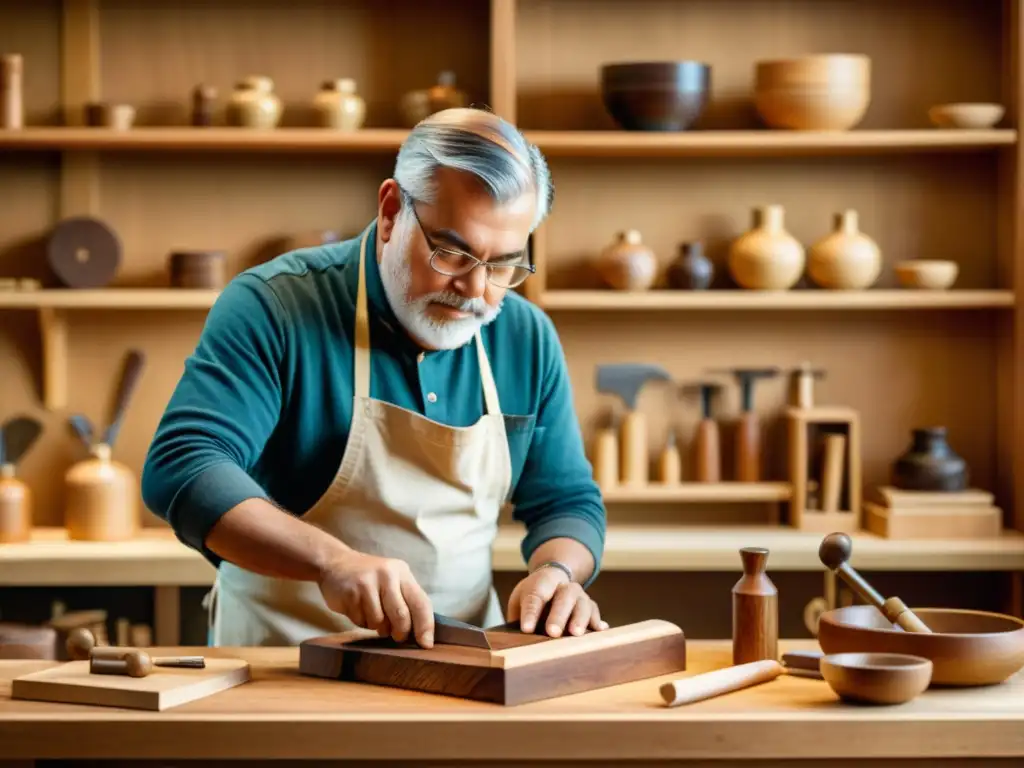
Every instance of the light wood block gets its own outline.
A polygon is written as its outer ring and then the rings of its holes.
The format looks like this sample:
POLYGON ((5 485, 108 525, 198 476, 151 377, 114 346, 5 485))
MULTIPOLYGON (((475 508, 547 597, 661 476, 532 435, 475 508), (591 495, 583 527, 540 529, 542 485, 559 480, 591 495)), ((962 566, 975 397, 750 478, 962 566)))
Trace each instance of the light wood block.
MULTIPOLYGON (((861 466, 859 416, 853 409, 831 406, 820 406, 809 408, 787 408, 785 413, 788 424, 789 472, 793 493, 789 508, 789 524, 797 529, 822 533, 836 532, 855 533, 861 528, 861 466), (827 440, 832 435, 842 435, 843 456, 837 509, 810 509, 807 502, 808 480, 812 478, 813 459, 821 439, 823 453, 825 444, 841 445, 838 441, 827 440)), ((815 474, 812 479, 818 479, 821 488, 825 486, 815 474)))
POLYGON ((93 674, 89 672, 89 661, 76 661, 14 678, 11 687, 11 698, 61 703, 84 704, 161 711, 206 697, 249 681, 251 672, 249 663, 239 659, 207 658, 206 669, 160 668, 145 677, 139 678, 117 675, 93 674))
POLYGON ((300 672, 306 675, 406 689, 496 703, 510 706, 649 678, 686 670, 686 642, 682 629, 664 620, 648 620, 577 637, 565 636, 559 638, 501 630, 487 632, 492 650, 447 645, 426 649, 413 645, 397 645, 392 641, 360 630, 307 640, 300 645, 300 672))
POLYGON ((1003 510, 996 506, 926 507, 899 509, 887 508, 867 500, 864 504, 865 529, 876 535, 890 539, 996 539, 1002 535, 1003 510))
POLYGON ((931 492, 907 490, 886 486, 880 486, 872 489, 868 494, 869 500, 878 505, 895 509, 916 508, 954 507, 958 508, 966 506, 985 507, 994 504, 994 494, 980 489, 970 489, 958 492, 931 492))

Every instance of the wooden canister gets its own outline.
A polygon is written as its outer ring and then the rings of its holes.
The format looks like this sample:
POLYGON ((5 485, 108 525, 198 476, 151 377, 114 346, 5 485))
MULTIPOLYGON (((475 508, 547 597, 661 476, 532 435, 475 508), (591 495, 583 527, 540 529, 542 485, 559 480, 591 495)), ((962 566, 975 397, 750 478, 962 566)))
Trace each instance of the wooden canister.
POLYGON ((70 539, 89 541, 122 541, 136 537, 139 525, 136 479, 128 467, 111 459, 110 447, 100 442, 92 448, 92 457, 72 465, 65 475, 66 494, 65 525, 70 539))
POLYGON ((221 289, 225 282, 225 252, 215 250, 189 250, 187 251, 173 251, 168 258, 168 265, 171 286, 178 288, 205 289, 221 289))
POLYGON ((23 57, 19 54, 5 54, 0 57, 0 129, 19 129, 24 127, 23 80, 23 57))
POLYGON ((32 500, 30 488, 15 475, 15 465, 3 463, 0 467, 0 544, 4 543, 27 542, 30 538, 32 523, 32 500))
POLYGON ((0 624, 0 659, 23 659, 58 660, 57 650, 58 634, 55 628, 6 622, 0 624))

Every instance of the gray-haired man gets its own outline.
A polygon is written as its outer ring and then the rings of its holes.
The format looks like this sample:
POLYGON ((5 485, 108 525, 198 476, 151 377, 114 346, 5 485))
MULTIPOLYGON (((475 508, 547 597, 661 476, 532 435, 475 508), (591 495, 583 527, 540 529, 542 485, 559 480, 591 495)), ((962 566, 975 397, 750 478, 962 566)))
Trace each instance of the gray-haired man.
POLYGON ((551 182, 544 158, 514 127, 485 110, 461 109, 439 112, 415 127, 398 154, 394 175, 379 187, 376 219, 351 241, 294 251, 235 277, 220 295, 158 427, 143 472, 143 499, 188 543, 219 568, 212 598, 211 642, 216 645, 294 645, 309 637, 359 626, 431 647, 434 611, 484 627, 518 619, 532 633, 543 609, 549 608, 543 631, 553 635, 608 627, 584 590, 597 574, 604 543, 605 511, 583 447, 560 341, 547 316, 511 290, 532 273, 527 239, 551 208, 551 182), (527 531, 521 548, 530 573, 516 586, 504 613, 493 588, 491 555, 500 510, 510 500, 527 531))

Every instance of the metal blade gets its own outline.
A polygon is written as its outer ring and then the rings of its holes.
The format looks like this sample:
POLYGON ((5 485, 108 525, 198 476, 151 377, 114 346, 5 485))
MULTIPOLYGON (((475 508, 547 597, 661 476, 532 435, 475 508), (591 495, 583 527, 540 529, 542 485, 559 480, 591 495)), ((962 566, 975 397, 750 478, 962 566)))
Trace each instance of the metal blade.
POLYGON ((435 629, 434 634, 435 642, 441 644, 483 648, 490 650, 491 646, 486 634, 482 628, 440 614, 434 613, 434 619, 435 629))

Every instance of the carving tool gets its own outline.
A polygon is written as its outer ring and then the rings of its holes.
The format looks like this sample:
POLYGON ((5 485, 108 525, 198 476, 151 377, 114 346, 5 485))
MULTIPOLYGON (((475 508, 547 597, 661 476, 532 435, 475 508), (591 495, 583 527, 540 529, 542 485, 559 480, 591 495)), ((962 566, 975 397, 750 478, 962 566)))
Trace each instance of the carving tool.
POLYGON ((762 449, 760 424, 759 419, 753 408, 753 387, 755 380, 763 378, 772 378, 780 374, 781 370, 775 367, 761 369, 733 368, 718 373, 731 373, 737 380, 740 386, 742 399, 741 410, 737 422, 737 431, 735 445, 736 480, 740 482, 759 482, 761 478, 762 449))
POLYGON ((848 561, 852 552, 852 542, 849 536, 843 533, 832 533, 825 537, 819 548, 819 557, 822 563, 841 577, 859 597, 875 607, 891 622, 909 632, 930 633, 930 628, 907 607, 899 597, 884 598, 876 591, 850 566, 848 561))
POLYGON ((201 656, 167 657, 154 657, 145 651, 137 649, 108 646, 92 648, 89 653, 89 671, 93 674, 124 675, 134 677, 146 677, 157 667, 190 668, 199 669, 205 668, 205 658, 201 656))
POLYGON ((435 643, 442 644, 481 648, 491 650, 491 645, 484 629, 434 612, 434 620, 435 628, 434 635, 435 643))
POLYGON ((695 482, 715 483, 721 481, 720 437, 718 424, 713 414, 713 398, 722 390, 722 384, 712 381, 701 381, 684 385, 684 392, 698 391, 701 402, 701 418, 697 425, 693 445, 693 474, 695 482))
POLYGON ((621 426, 621 457, 620 478, 622 483, 628 485, 643 485, 648 482, 649 476, 647 425, 645 415, 636 410, 638 393, 651 380, 671 381, 671 375, 659 365, 627 363, 598 365, 596 372, 596 387, 599 392, 615 394, 621 398, 628 409, 621 426))

